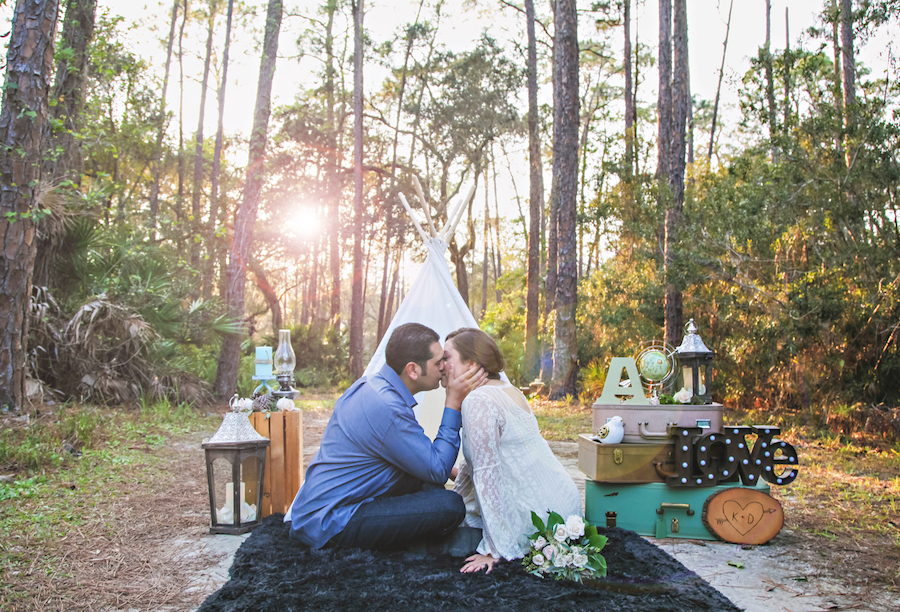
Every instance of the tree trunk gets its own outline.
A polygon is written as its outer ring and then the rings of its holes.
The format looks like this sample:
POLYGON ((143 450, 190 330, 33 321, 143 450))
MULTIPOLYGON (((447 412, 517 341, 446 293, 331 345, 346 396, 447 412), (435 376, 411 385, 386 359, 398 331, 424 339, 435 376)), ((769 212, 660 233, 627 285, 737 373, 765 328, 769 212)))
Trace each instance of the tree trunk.
POLYGON ((398 239, 396 247, 396 253, 394 260, 392 278, 388 294, 388 298, 386 306, 385 320, 386 322, 385 328, 378 339, 378 343, 380 343, 384 332, 386 330, 393 315, 395 296, 397 291, 398 285, 401 258, 403 246, 403 234, 405 229, 402 225, 398 230, 398 239))
MULTIPOLYGON (((843 102, 844 98, 842 90, 842 70, 841 68, 842 58, 840 38, 840 9, 837 3, 838 0, 831 0, 832 30, 832 39, 834 66, 834 74, 833 93, 839 124, 843 127, 845 111, 843 102)), ((837 151, 840 156, 844 156, 843 134, 841 133, 841 129, 836 129, 834 137, 837 151)))
POLYGON ((791 105, 791 82, 792 60, 790 45, 789 22, 789 7, 785 7, 785 41, 786 43, 784 55, 784 72, 783 76, 784 84, 784 108, 783 129, 785 136, 789 133, 789 129, 791 105))
POLYGON ((183 44, 184 34, 188 13, 189 0, 184 0, 182 20, 179 28, 178 43, 179 78, 179 137, 177 183, 176 200, 176 234, 175 238, 180 256, 184 257, 184 246, 182 221, 183 217, 185 166, 184 127, 184 85, 183 44))
POLYGON ((353 265, 350 332, 349 336, 350 366, 350 375, 355 380, 363 374, 363 356, 364 278, 362 245, 363 219, 363 66, 364 45, 362 32, 364 16, 363 0, 354 0, 353 5, 354 27, 354 84, 353 95, 354 117, 354 211, 353 234, 353 265))
MULTIPOLYGON (((599 106, 601 89, 603 64, 600 64, 597 85, 593 88, 584 113, 578 149, 580 153, 579 160, 581 167, 578 176, 578 194, 577 215, 583 217, 587 207, 586 196, 587 174, 587 154, 589 131, 593 116, 599 106)), ((584 223, 577 223, 577 250, 577 278, 581 278, 583 274, 584 223)))
POLYGON ((149 223, 150 227, 150 241, 155 243, 156 237, 157 220, 159 209, 160 167, 162 148, 166 125, 166 98, 170 72, 170 67, 176 29, 179 0, 174 0, 171 13, 170 26, 167 45, 167 52, 164 75, 157 116, 157 129, 155 147, 152 156, 151 165, 152 180, 149 199, 150 217, 149 223))
MULTIPOLYGON (((451 260, 454 264, 456 272, 457 287, 463 299, 467 306, 469 305, 469 293, 468 274, 465 263, 465 257, 474 247, 475 241, 473 215, 472 211, 473 207, 474 197, 469 202, 467 208, 467 215, 466 226, 468 237, 467 242, 460 246, 457 243, 456 239, 452 238, 448 246, 451 256, 451 260)), ((479 174, 477 172, 475 182, 477 187, 479 174)))
POLYGON ((636 21, 635 25, 634 42, 633 46, 634 54, 632 61, 634 75, 633 82, 633 87, 632 106, 634 121, 633 125, 634 139, 634 146, 633 150, 634 154, 634 171, 637 176, 642 173, 639 154, 640 150, 640 142, 638 126, 638 118, 636 109, 638 97, 638 89, 640 81, 640 60, 639 49, 640 49, 638 24, 636 21))
MULTIPOLYGON (((851 0, 841 0, 841 42, 844 95, 844 106, 847 131, 850 136, 856 126, 856 89, 855 85, 856 77, 853 29, 853 18, 851 0)), ((847 161, 848 168, 850 164, 849 148, 848 146, 847 161)))
POLYGON ((274 337, 278 336, 278 330, 283 328, 283 316, 281 306, 276 291, 269 281, 262 266, 255 259, 251 258, 249 264, 249 268, 253 272, 255 283, 257 287, 263 295, 264 299, 272 314, 272 330, 274 337))
POLYGON ((45 151, 42 175, 51 180, 66 178, 79 185, 83 166, 81 147, 75 136, 81 125, 81 116, 84 99, 84 84, 88 73, 89 47, 93 36, 96 11, 96 0, 69 0, 66 4, 66 9, 61 40, 59 46, 62 53, 56 67, 55 81, 50 95, 56 104, 50 108, 50 117, 59 122, 56 128, 46 129, 45 151))
MULTIPOLYGON (((279 35, 283 9, 281 0, 269 0, 266 21, 256 100, 248 150, 248 164, 241 204, 236 212, 234 237, 226 273, 226 285, 225 298, 230 316, 241 321, 244 317, 246 275, 257 212, 265 174, 265 155, 268 125, 271 108, 271 95, 277 56, 279 35)), ((236 387, 240 358, 241 334, 226 336, 223 342, 218 363, 215 391, 220 398, 230 397, 236 387)))
POLYGON ((689 100, 686 0, 674 0, 673 26, 674 34, 674 48, 671 131, 671 137, 669 171, 669 190, 672 198, 671 205, 666 208, 665 221, 665 267, 666 289, 665 312, 665 341, 674 346, 679 345, 682 337, 683 318, 682 297, 682 281, 678 277, 679 257, 678 250, 680 245, 679 236, 684 202, 685 176, 685 131, 689 100))
POLYGON ((708 152, 708 158, 711 160, 714 148, 716 124, 717 120, 719 103, 724 72, 725 61, 730 31, 732 12, 734 0, 730 1, 728 17, 726 24, 726 32, 723 44, 723 53, 721 62, 711 122, 710 137, 708 152))
POLYGON ((53 43, 58 15, 57 0, 17 0, 13 15, 6 60, 6 76, 0 111, 0 144, 7 153, 0 155, 0 251, 4 256, 0 258, 0 409, 18 410, 24 406, 29 311, 31 299, 33 269, 36 249, 34 212, 41 210, 41 143, 48 116, 48 97, 53 66, 53 43))
POLYGON ((325 38, 325 49, 326 57, 325 82, 328 152, 329 162, 326 166, 326 185, 328 190, 327 203, 330 212, 328 226, 329 256, 331 279, 330 319, 335 332, 340 329, 341 298, 340 221, 340 179, 338 175, 339 168, 337 141, 337 127, 335 121, 334 79, 335 71, 334 65, 333 36, 334 16, 338 5, 336 0, 329 0, 326 4, 327 16, 325 38))
MULTIPOLYGON (((217 234, 217 218, 219 214, 219 195, 218 190, 224 132, 224 114, 232 23, 233 11, 233 0, 228 0, 226 23, 226 31, 223 54, 221 80, 217 96, 218 100, 218 112, 217 127, 211 173, 210 209, 207 236, 207 247, 209 256, 204 269, 203 289, 205 298, 210 299, 212 292, 214 271, 217 260, 218 243, 217 234)), ((280 325, 274 328, 277 332, 280 325)))
POLYGON ((551 382, 551 398, 557 399, 576 394, 577 360, 577 342, 575 321, 577 297, 577 240, 576 221, 579 107, 577 17, 575 0, 557 0, 554 40, 555 53, 553 170, 558 214, 558 268, 555 307, 554 364, 551 382))
POLYGON ((670 152, 671 136, 672 104, 672 42, 671 38, 672 24, 672 0, 659 0, 659 56, 658 69, 659 75, 658 98, 658 156, 657 179, 659 183, 659 209, 667 210, 671 195, 668 191, 668 183, 671 156, 670 152))
POLYGON ((525 351, 522 374, 528 382, 540 375, 540 295, 541 249, 542 240, 541 221, 544 206, 543 197, 543 180, 541 156, 537 94, 538 94, 534 0, 525 0, 528 44, 527 67, 529 156, 530 181, 529 186, 529 219, 527 273, 525 351))
MULTIPOLYGON (((396 177, 399 141, 400 129, 405 91, 408 73, 408 65, 415 39, 415 33, 413 27, 408 27, 406 33, 407 37, 397 101, 397 109, 392 147, 391 180, 389 194, 393 195, 396 184, 396 177)), ((382 282, 382 291, 380 299, 376 344, 380 343, 384 333, 390 322, 390 314, 388 306, 388 299, 390 290, 388 286, 390 253, 390 239, 391 235, 390 218, 391 204, 385 203, 385 212, 386 235, 385 240, 384 266, 382 282)), ((421 0, 417 11, 416 18, 413 25, 417 27, 424 4, 424 0, 421 0)), ((422 201, 421 206, 426 207, 429 203, 422 201)))
POLYGON ((767 102, 770 145, 772 157, 774 161, 778 162, 778 154, 774 140, 776 133, 776 111, 775 102, 773 65, 771 49, 771 0, 766 0, 766 36, 763 57, 764 64, 766 96, 767 102))
POLYGON ((625 152, 626 176, 630 178, 634 173, 634 149, 635 145, 634 138, 635 107, 632 89, 632 57, 631 34, 631 0, 623 0, 624 49, 624 76, 625 82, 624 87, 625 109, 625 152))
MULTIPOLYGON (((311 265, 303 266, 302 293, 302 305, 300 319, 301 325, 308 325, 310 317, 309 300, 309 291, 311 272, 310 274, 311 265)), ((311 260, 307 263, 311 264, 311 260)))
POLYGON ((486 312, 487 306, 489 263, 488 253, 490 234, 490 224, 489 199, 488 197, 489 193, 487 177, 487 169, 485 175, 485 195, 484 202, 485 206, 484 213, 483 241, 482 282, 482 294, 480 314, 480 320, 483 320, 486 312))
MULTIPOLYGON (((672 117, 672 0, 659 0, 659 24, 658 32, 659 46, 658 77, 659 83, 658 90, 657 171, 656 176, 658 188, 657 206, 662 215, 662 222, 657 228, 657 239, 662 246, 664 258, 663 263, 665 278, 668 279, 668 253, 666 253, 666 233, 669 220, 669 211, 672 205, 672 194, 670 189, 669 176, 671 171, 672 117)), ((664 309, 669 305, 669 287, 666 279, 666 301, 664 309)))
MULTIPOLYGON (((45 123, 42 144, 43 157, 42 178, 54 184, 64 184, 63 180, 69 181, 76 186, 80 185, 83 168, 83 157, 81 145, 76 135, 83 125, 81 116, 84 102, 84 85, 88 69, 89 54, 88 49, 93 36, 96 10, 96 0, 70 0, 67 5, 60 45, 60 58, 56 65, 55 80, 49 97, 56 103, 48 109, 51 121, 45 123)), ((43 231, 38 223, 37 242, 33 281, 36 286, 50 286, 54 284, 53 273, 53 262, 57 254, 59 243, 43 231)))
POLYGON ((381 286, 377 324, 376 345, 380 342, 388 323, 385 316, 388 295, 388 285, 390 261, 391 226, 390 221, 390 205, 385 202, 385 237, 381 286))
POLYGON ((199 270, 200 256, 200 243, 198 239, 202 232, 201 211, 200 204, 203 176, 203 129, 208 80, 212 51, 213 34, 215 18, 215 4, 209 3, 208 29, 203 74, 201 82, 200 105, 198 119, 198 125, 195 137, 195 146, 191 210, 192 219, 190 224, 191 266, 194 271, 199 270))
POLYGON ((310 314, 310 322, 314 324, 318 316, 318 296, 319 270, 320 240, 314 240, 313 247, 311 269, 310 286, 308 298, 308 303, 310 314))
MULTIPOLYGON (((686 148, 687 164, 692 167, 695 161, 694 154, 694 121, 692 95, 690 84, 691 80, 690 73, 690 64, 688 60, 685 72, 685 89, 684 96, 687 114, 686 133, 686 148)), ((685 47, 685 52, 687 56, 687 47, 685 47)))
POLYGON ((493 155, 493 145, 491 145, 491 156, 493 172, 493 184, 495 211, 492 221, 494 231, 495 243, 495 270, 494 274, 495 286, 495 303, 499 304, 502 300, 502 293, 499 282, 502 275, 502 248, 500 230, 500 224, 499 201, 497 185, 497 176, 496 161, 493 155))

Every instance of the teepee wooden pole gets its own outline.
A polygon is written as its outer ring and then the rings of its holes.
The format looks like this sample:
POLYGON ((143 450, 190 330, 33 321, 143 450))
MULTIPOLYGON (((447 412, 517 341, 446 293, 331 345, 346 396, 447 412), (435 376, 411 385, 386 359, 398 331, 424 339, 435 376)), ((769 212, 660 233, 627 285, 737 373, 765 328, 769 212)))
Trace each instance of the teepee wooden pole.
POLYGON ((416 219, 411 207, 402 193, 398 194, 400 201, 406 209, 413 223, 423 240, 427 243, 429 239, 428 237, 419 223, 416 219))
POLYGON ((475 191, 475 184, 472 182, 465 196, 461 198, 459 206, 454 212, 452 223, 449 221, 443 232, 441 237, 446 241, 454 234, 457 226, 461 220, 463 211, 465 210, 475 191))
POLYGON ((432 237, 436 237, 437 235, 429 209, 429 207, 425 199, 421 185, 417 177, 413 175, 413 179, 417 194, 421 203, 424 212, 429 226, 430 234, 432 237))
POLYGON ((458 212, 459 208, 453 204, 457 199, 456 197, 452 197, 446 204, 447 212, 447 220, 446 222, 438 234, 438 239, 445 241, 448 239, 448 233, 452 223, 458 212))

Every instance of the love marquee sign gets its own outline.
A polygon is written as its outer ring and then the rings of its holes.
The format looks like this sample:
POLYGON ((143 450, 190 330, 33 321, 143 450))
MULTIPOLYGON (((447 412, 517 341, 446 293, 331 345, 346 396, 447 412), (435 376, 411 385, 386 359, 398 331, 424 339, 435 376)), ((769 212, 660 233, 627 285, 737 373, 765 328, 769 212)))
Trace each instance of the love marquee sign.
POLYGON ((704 434, 703 428, 670 426, 668 432, 673 437, 675 448, 674 458, 675 472, 662 474, 666 477, 666 484, 673 487, 708 487, 740 479, 744 486, 756 486, 760 478, 773 485, 788 485, 797 477, 799 464, 796 450, 788 443, 774 437, 780 434, 780 428, 765 426, 724 426, 722 431, 704 434), (751 449, 746 438, 754 434, 757 438, 751 449))

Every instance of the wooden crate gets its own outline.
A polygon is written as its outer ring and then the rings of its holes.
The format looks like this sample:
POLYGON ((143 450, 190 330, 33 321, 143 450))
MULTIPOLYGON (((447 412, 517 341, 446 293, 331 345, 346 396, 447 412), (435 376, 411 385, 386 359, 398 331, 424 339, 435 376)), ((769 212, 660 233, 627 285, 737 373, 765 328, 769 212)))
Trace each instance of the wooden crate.
POLYGON ((253 412, 250 416, 250 421, 258 433, 272 441, 267 451, 261 513, 259 517, 265 517, 271 514, 286 512, 303 481, 303 444, 302 411, 287 411, 285 412, 253 412))

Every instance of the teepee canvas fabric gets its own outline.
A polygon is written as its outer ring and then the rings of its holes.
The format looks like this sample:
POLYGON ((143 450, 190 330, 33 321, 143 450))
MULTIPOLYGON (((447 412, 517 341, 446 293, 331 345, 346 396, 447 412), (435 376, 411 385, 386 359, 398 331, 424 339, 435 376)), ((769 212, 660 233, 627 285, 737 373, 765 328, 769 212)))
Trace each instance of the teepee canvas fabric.
MULTIPOLYGON (((387 342, 395 328, 402 324, 413 322, 425 325, 437 332, 442 344, 447 334, 462 327, 478 327, 478 324, 457 290, 444 256, 447 244, 438 237, 426 239, 428 255, 419 273, 401 304, 365 370, 365 376, 374 375, 385 363, 384 354, 387 342)), ((445 395, 443 387, 434 390, 416 394, 417 405, 415 409, 417 418, 428 436, 435 438, 442 417, 445 395)))

